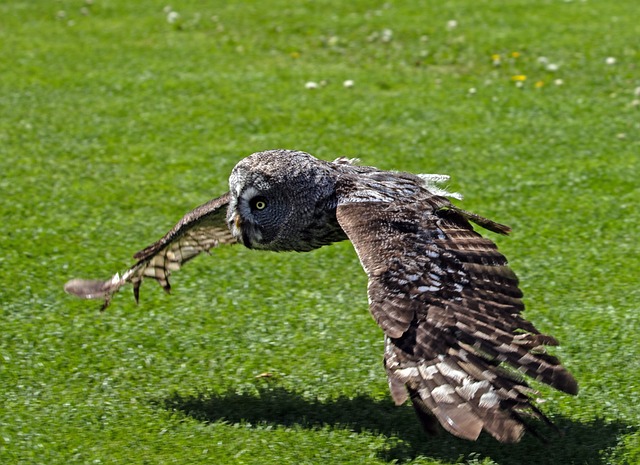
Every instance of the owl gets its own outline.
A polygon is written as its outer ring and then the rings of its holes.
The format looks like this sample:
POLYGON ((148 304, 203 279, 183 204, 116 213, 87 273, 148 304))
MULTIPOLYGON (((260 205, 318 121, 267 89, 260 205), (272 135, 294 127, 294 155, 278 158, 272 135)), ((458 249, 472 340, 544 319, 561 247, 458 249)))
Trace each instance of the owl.
POLYGON ((240 244, 255 250, 305 252, 343 240, 350 240, 368 277, 368 300, 371 314, 384 333, 384 365, 393 402, 400 405, 410 400, 424 429, 432 433, 441 427, 458 437, 474 441, 483 430, 502 442, 517 442, 530 427, 529 416, 551 423, 534 403, 539 394, 528 385, 525 375, 569 394, 578 394, 577 381, 545 347, 559 344, 553 337, 541 333, 522 314, 524 308, 517 278, 494 243, 473 230, 472 223, 500 234, 509 234, 510 228, 455 206, 449 199, 461 197, 437 186, 449 177, 441 175, 419 175, 381 170, 341 158, 329 163, 304 152, 281 149, 255 153, 240 161, 231 172, 228 192, 188 212, 163 238, 135 254, 136 263, 122 275, 116 274, 107 281, 75 279, 64 285, 67 292, 85 299, 104 299, 103 309, 108 306, 114 293, 130 282, 137 302, 143 279, 153 278, 168 292, 170 274, 201 253, 221 245, 240 244))

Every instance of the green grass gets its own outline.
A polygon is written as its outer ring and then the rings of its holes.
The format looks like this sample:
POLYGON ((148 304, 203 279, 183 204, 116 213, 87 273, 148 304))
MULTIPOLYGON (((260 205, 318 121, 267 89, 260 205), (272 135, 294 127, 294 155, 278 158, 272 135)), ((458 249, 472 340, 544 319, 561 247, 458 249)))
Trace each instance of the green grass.
POLYGON ((234 3, 186 0, 172 4, 181 19, 172 25, 158 2, 35 0, 2 2, 0 36, 0 238, 0 464, 128 463, 305 464, 313 463, 640 464, 640 324, 639 307, 640 95, 637 1, 514 1, 458 0, 448 2, 284 1, 234 3), (327 160, 343 154, 386 169, 452 174, 451 188, 465 193, 464 207, 513 226, 512 238, 495 238, 523 282, 529 318, 542 330, 553 334, 564 344, 555 351, 580 381, 581 393, 575 398, 543 388, 545 408, 565 434, 545 445, 528 436, 519 445, 500 445, 487 436, 472 444, 447 435, 424 437, 409 406, 393 407, 381 365, 382 336, 366 309, 366 278, 348 242, 306 254, 263 254, 233 247, 196 260, 175 275, 172 297, 147 282, 138 307, 128 292, 117 296, 108 311, 99 315, 96 303, 75 300, 61 290, 69 277, 105 277, 130 265, 132 253, 157 239, 189 209, 223 192, 232 165, 251 152, 278 147, 302 149, 327 160), (304 88, 309 80, 322 84, 315 91, 304 88), (520 89, 511 76, 527 75, 520 89))

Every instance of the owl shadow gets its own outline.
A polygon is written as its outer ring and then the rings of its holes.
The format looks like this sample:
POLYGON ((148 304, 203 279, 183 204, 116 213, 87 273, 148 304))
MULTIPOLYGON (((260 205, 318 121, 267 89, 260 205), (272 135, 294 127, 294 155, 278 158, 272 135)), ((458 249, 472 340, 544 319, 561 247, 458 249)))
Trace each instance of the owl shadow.
MULTIPOLYGON (((500 465, 520 465, 524 463, 535 465, 569 463, 596 464, 607 463, 606 452, 616 444, 619 435, 630 432, 626 424, 597 420, 586 424, 561 417, 553 418, 561 434, 554 430, 542 431, 547 439, 543 441, 528 433, 518 444, 500 444, 485 433, 475 442, 462 440, 444 432, 435 436, 428 436, 423 432, 411 407, 407 405, 398 408, 388 399, 376 400, 361 394, 351 398, 343 397, 327 400, 310 399, 280 387, 260 388, 257 393, 231 393, 217 394, 205 393, 192 396, 182 396, 176 393, 155 403, 165 409, 178 412, 206 423, 220 422, 292 427, 297 426, 311 429, 331 426, 359 433, 378 434, 388 436, 387 446, 378 452, 381 460, 397 463, 409 462, 419 456, 454 462, 475 459, 480 464, 487 458, 500 465)), ((543 430, 545 426, 534 422, 533 426, 543 430)))

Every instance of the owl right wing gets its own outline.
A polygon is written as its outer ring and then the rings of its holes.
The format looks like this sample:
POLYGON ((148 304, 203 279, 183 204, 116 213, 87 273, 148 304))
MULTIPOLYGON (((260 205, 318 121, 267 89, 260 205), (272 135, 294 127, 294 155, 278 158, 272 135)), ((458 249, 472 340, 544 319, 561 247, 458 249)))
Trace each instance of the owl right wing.
POLYGON ((134 258, 138 260, 134 265, 121 275, 117 273, 107 281, 99 280, 73 279, 65 284, 64 289, 67 293, 86 299, 104 299, 103 310, 109 305, 111 297, 126 283, 132 283, 136 302, 139 298, 139 289, 144 278, 153 278, 168 292, 170 288, 169 277, 171 272, 177 270, 186 262, 201 253, 222 244, 233 244, 237 241, 232 235, 226 223, 227 208, 229 203, 229 192, 196 208, 188 213, 161 239, 135 254, 134 258))
POLYGON ((420 196, 389 201, 342 201, 337 208, 337 220, 353 244, 369 279, 368 289, 370 312, 385 334, 385 366, 393 399, 399 405, 410 397, 424 428, 433 432, 437 423, 456 436, 474 441, 483 429, 502 442, 517 442, 527 427, 520 414, 529 413, 544 420, 544 416, 534 404, 531 395, 535 393, 527 384, 522 373, 574 395, 578 389, 576 381, 555 357, 546 353, 544 345, 557 345, 555 339, 541 333, 521 315, 523 305, 517 279, 494 243, 475 232, 468 220, 473 220, 497 232, 506 233, 509 228, 457 209, 444 198, 423 192, 420 196))

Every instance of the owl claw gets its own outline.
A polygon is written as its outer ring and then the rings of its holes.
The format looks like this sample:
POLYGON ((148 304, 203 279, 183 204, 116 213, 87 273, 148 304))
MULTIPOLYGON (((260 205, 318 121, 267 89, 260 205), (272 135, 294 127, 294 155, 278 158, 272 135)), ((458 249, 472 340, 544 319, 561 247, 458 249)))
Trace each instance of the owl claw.
POLYGON ((139 304, 139 291, 141 283, 141 281, 134 282, 133 291, 136 304, 139 304))
POLYGON ((111 295, 107 295, 105 298, 105 299, 99 310, 101 313, 105 311, 109 306, 111 302, 111 295))

